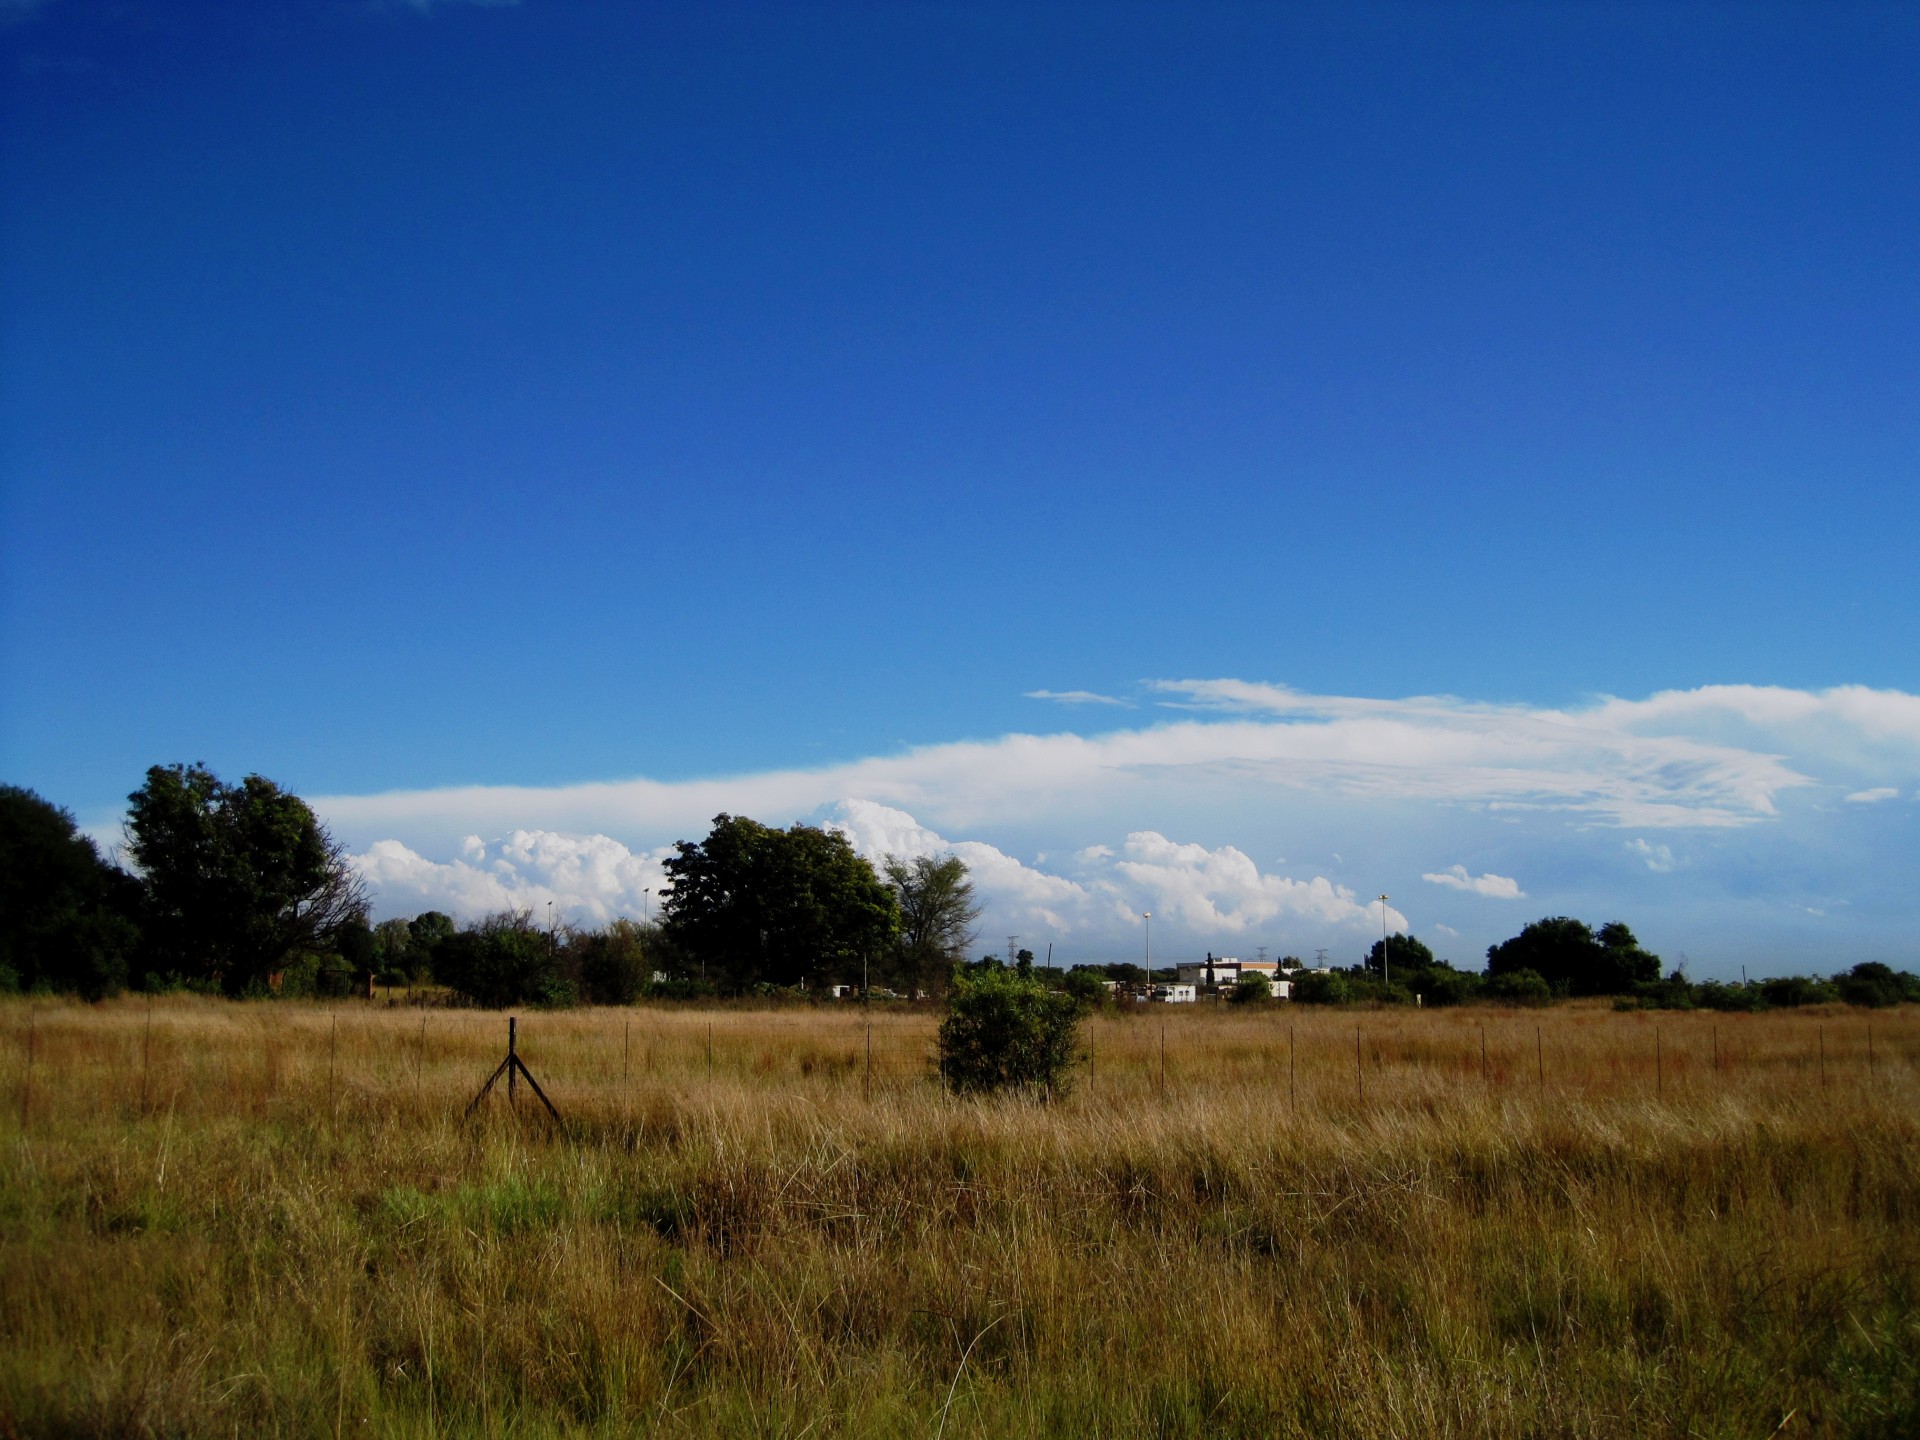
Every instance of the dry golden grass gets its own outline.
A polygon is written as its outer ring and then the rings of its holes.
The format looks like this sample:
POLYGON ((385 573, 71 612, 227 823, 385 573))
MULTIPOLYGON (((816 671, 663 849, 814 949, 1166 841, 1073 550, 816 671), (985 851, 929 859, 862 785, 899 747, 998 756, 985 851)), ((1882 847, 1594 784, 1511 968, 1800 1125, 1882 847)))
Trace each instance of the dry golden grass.
POLYGON ((521 1052, 569 1122, 557 1133, 522 1088, 516 1113, 499 1093, 471 1124, 460 1111, 504 1051, 503 1016, 366 1007, 175 1000, 5 1006, 0 1216, 0 1433, 55 1434, 1518 1435, 1886 1435, 1920 1434, 1920 1011, 1742 1016, 1552 1012, 1167 1012, 1095 1022, 1091 1074, 1055 1104, 950 1101, 928 1077, 932 1017, 876 1014, 871 1045, 858 1010, 605 1010, 523 1016, 521 1052))

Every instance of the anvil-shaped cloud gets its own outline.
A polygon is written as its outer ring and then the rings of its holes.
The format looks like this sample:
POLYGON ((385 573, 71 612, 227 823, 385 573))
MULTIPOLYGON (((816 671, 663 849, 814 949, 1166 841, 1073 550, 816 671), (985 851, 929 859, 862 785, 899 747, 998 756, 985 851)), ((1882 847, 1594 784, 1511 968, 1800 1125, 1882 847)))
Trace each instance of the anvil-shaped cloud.
MULTIPOLYGON (((700 836, 721 810, 781 824, 804 818, 841 827, 869 856, 951 850, 967 859, 996 929, 1119 937, 1147 910, 1193 936, 1232 937, 1273 922, 1341 931, 1380 923, 1374 884, 1428 876, 1434 901, 1460 907, 1541 892, 1511 875, 1515 863, 1573 871, 1619 863, 1621 841, 1602 853, 1578 837, 1628 829, 1627 854, 1663 858, 1620 867, 1640 885, 1674 870, 1684 836, 1734 836, 1795 823, 1786 810, 1870 819, 1907 808, 1837 803, 1844 797, 1911 786, 1920 768, 1920 697, 1894 691, 1717 686, 1555 710, 1439 697, 1380 699, 1306 694, 1276 685, 1219 679, 1152 682, 1158 721, 1093 733, 1055 732, 932 745, 825 767, 672 782, 638 779, 542 789, 494 786, 317 799, 316 809, 353 848, 387 909, 403 909, 436 894, 460 911, 552 899, 587 917, 639 912, 659 898, 666 843, 700 836), (1253 858, 1262 842, 1293 851, 1303 836, 1323 840, 1304 879, 1253 858), (1504 866, 1472 877, 1455 857, 1504 866), (1015 836, 1033 842, 1034 860, 1015 859, 1015 836), (1364 872, 1335 852, 1368 851, 1364 872)), ((1687 857, 1696 884, 1705 860, 1687 857)))

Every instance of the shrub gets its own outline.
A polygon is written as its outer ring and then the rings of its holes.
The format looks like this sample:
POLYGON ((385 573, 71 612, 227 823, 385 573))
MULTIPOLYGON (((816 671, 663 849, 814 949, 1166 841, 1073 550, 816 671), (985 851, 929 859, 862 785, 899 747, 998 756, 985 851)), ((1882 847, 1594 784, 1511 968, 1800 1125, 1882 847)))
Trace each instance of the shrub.
POLYGON ((1490 998, 1509 1004, 1533 1006, 1544 1006, 1553 999, 1553 991, 1547 980, 1535 970, 1523 968, 1489 976, 1482 991, 1490 998))
POLYGON ((1336 973, 1303 973, 1295 978, 1292 993, 1293 1000, 1307 1004, 1345 1004, 1352 997, 1346 977, 1336 973))
POLYGON ((1086 967, 1077 967, 1064 976, 1061 983, 1062 990, 1075 999, 1083 1010, 1108 1003, 1110 997, 1102 972, 1086 967))
POLYGON ((1003 969, 987 968, 957 975, 937 1040, 944 1083, 961 1093, 989 1093, 1007 1090, 1064 1092, 1077 1059, 1076 1024, 1082 1013, 1081 1003, 1067 992, 1050 990, 1037 981, 1003 969))
POLYGON ((500 1007, 523 1003, 567 1005, 575 1002, 574 988, 561 971, 557 949, 549 935, 534 928, 526 912, 502 912, 448 938, 437 949, 435 967, 441 981, 481 1006, 500 1007))
POLYGON ((1727 984, 1715 981, 1704 981, 1694 988, 1695 1002, 1702 1008, 1722 1012, 1751 1012, 1766 1008, 1765 997, 1757 987, 1744 984, 1727 984))
POLYGON ((589 1003, 605 1005, 630 1005, 647 990, 654 966, 648 954, 647 935, 638 923, 621 918, 602 930, 576 934, 568 941, 568 957, 577 973, 582 994, 589 1003))
POLYGON ((1847 974, 1835 976, 1832 983, 1840 998, 1851 1005, 1879 1008, 1895 1005, 1910 997, 1914 977, 1897 972, 1881 962, 1865 962, 1855 965, 1847 974))
POLYGON ((1422 996, 1422 1003, 1431 1006, 1451 1006, 1461 1004, 1476 997, 1482 988, 1482 981, 1478 975, 1436 965, 1423 979, 1417 988, 1422 996))
POLYGON ((1261 974, 1248 974, 1240 977, 1227 997, 1231 1004, 1259 1006, 1270 1003, 1272 999, 1272 988, 1270 982, 1261 974))
POLYGON ((1834 988, 1830 983, 1805 976, 1783 976, 1761 980, 1759 987, 1766 1001, 1772 1006, 1793 1007, 1827 1002, 1838 998, 1834 988))

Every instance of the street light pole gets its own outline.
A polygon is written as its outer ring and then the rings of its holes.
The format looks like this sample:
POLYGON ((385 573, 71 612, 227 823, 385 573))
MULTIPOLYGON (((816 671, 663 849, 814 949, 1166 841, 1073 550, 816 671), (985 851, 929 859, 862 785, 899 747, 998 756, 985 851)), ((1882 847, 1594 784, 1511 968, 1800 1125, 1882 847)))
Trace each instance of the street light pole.
POLYGON ((1382 893, 1378 898, 1382 906, 1382 954, 1383 988, 1389 981, 1388 944, 1387 935, 1387 904, 1389 897, 1386 893, 1382 893))
POLYGON ((1144 993, 1144 998, 1151 1002, 1152 976, 1151 949, 1151 912, 1143 912, 1143 918, 1145 925, 1145 955, 1146 983, 1144 993))

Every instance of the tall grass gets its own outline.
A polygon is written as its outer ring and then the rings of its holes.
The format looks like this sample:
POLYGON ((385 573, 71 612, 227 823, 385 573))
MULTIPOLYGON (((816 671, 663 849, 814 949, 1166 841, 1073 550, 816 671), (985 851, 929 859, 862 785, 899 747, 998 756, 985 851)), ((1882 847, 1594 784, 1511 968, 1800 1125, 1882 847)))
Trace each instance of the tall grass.
POLYGON ((25 1435, 210 1433, 931 1435, 1911 1435, 1920 1432, 1920 1013, 1832 1011, 1750 1016, 1541 1012, 1170 1012, 1093 1022, 1091 1071, 1054 1103, 955 1101, 930 1080, 931 1016, 876 1016, 871 1039, 859 1011, 607 1010, 523 1016, 520 1052, 567 1120, 556 1130, 526 1093, 460 1114, 506 1046, 502 1017, 362 1007, 174 1000, 4 1006, 0 1190, 0 1429, 25 1435))

